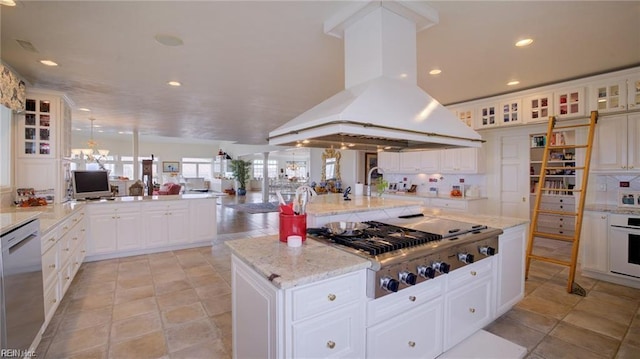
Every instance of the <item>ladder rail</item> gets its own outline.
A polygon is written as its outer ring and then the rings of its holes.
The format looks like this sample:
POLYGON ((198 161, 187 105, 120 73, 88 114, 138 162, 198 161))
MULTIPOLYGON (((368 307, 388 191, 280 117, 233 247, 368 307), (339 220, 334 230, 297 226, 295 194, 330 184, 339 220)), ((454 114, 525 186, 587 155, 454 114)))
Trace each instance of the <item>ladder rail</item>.
POLYGON ((525 279, 528 275, 532 259, 552 263, 568 266, 569 270, 567 285, 567 292, 582 295, 586 294, 584 290, 574 282, 577 263, 586 196, 595 130, 598 118, 598 112, 592 110, 588 124, 583 124, 563 126, 556 126, 558 120, 553 116, 549 118, 546 141, 542 161, 540 175, 534 192, 536 196, 533 210, 526 256, 525 279), (533 254, 534 238, 544 238, 572 242, 571 257, 569 261, 533 254), (569 216, 573 216, 576 227, 572 236, 542 232, 537 229, 539 214, 547 214, 569 216), (580 182, 581 187, 577 189, 543 187, 546 182, 547 169, 570 169, 583 171, 580 182), (558 194, 562 193, 572 195, 579 195, 577 206, 571 211, 549 210, 541 209, 542 197, 545 192, 558 194), (553 167, 553 163, 549 163, 550 153, 555 150, 563 149, 582 149, 585 149, 584 166, 571 166, 553 167), (588 127, 588 132, 586 144, 566 145, 551 145, 550 137, 560 130, 588 127))

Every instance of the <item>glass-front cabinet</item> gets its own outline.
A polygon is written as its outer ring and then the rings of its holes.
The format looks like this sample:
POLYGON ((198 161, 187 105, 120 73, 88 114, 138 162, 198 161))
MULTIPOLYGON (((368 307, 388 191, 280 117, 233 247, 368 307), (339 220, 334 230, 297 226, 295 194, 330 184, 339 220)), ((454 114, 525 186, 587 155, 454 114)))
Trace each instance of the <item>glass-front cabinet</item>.
POLYGON ((590 110, 597 110, 600 114, 605 113, 623 111, 627 109, 627 95, 626 97, 627 86, 625 78, 614 78, 606 81, 595 83, 590 86, 590 110))
POLYGON ((522 123, 522 107, 521 100, 517 99, 518 100, 512 100, 501 103, 502 115, 501 121, 503 125, 522 123))
POLYGON ((473 128, 474 126, 474 109, 472 108, 463 108, 461 109, 457 109, 455 112, 457 118, 468 126, 473 128))
POLYGON ((629 78, 627 81, 627 91, 628 109, 631 110, 640 109, 640 75, 629 78))
POLYGON ((20 116, 20 123, 18 136, 18 156, 23 157, 31 158, 48 157, 53 157, 55 147, 57 103, 54 98, 43 96, 28 96, 25 103, 25 109, 24 116, 20 116))
POLYGON ((477 124, 476 128, 479 129, 491 127, 498 125, 498 106, 494 104, 487 104, 489 105, 484 105, 479 108, 478 113, 478 117, 477 124))
POLYGON ((553 98, 552 93, 545 93, 543 94, 537 94, 529 97, 524 100, 524 117, 523 121, 526 123, 547 122, 550 116, 555 115, 553 107, 553 98))
POLYGON ((554 94, 555 104, 554 102, 556 115, 560 118, 576 118, 585 116, 585 95, 584 88, 580 87, 578 88, 574 88, 558 90, 554 94))

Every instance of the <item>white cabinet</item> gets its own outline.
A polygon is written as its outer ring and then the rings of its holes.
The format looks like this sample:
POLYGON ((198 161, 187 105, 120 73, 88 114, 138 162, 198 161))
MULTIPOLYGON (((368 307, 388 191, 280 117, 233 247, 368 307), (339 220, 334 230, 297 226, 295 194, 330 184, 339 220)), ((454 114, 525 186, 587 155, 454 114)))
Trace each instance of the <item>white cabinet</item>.
POLYGON ((447 275, 447 293, 445 298, 444 329, 444 351, 448 350, 456 344, 491 322, 494 318, 493 295, 493 289, 492 280, 494 275, 493 258, 486 258, 481 261, 471 264, 452 272, 447 275))
POLYGON ((403 152, 399 154, 399 166, 398 173, 434 173, 439 171, 439 164, 440 158, 439 151, 431 150, 433 151, 421 151, 403 152))
POLYGON ((640 108, 640 74, 628 78, 627 83, 627 105, 629 110, 636 110, 640 108))
POLYGON ((144 241, 140 240, 142 232, 142 216, 140 210, 140 205, 135 203, 128 203, 124 204, 99 204, 91 205, 89 209, 90 217, 89 226, 90 244, 88 250, 88 255, 93 255, 105 253, 109 253, 124 250, 140 249, 144 247, 144 241))
POLYGON ((425 201, 425 207, 430 207, 441 208, 456 211, 462 211, 474 213, 478 213, 482 211, 483 208, 486 208, 487 199, 475 199, 471 200, 461 199, 435 198, 430 198, 425 201))
POLYGON ((597 82, 590 85, 590 110, 597 111, 601 114, 613 112, 619 112, 627 109, 627 83, 626 78, 612 78, 604 81, 597 82))
POLYGON ((522 103, 520 99, 513 99, 511 100, 502 102, 500 107, 501 111, 501 115, 500 119, 501 125, 506 125, 522 123, 522 103))
POLYGON ((498 105, 494 104, 488 104, 484 105, 481 105, 478 110, 478 114, 476 118, 476 124, 475 128, 478 129, 489 128, 497 125, 499 120, 498 119, 498 105))
POLYGON ((556 115, 561 119, 585 117, 585 93, 583 87, 578 87, 576 88, 569 88, 556 90, 554 93, 554 103, 556 115))
POLYGON ((525 255, 525 244, 528 231, 526 225, 519 226, 505 229, 503 234, 499 238, 497 261, 496 300, 496 317, 500 316, 505 313, 524 297, 525 255))
POLYGON ((583 270, 594 271, 604 273, 608 273, 608 215, 604 212, 595 212, 585 211, 580 240, 581 260, 581 266, 583 270))
POLYGON ((591 168, 593 171, 626 172, 631 171, 636 172, 640 171, 640 114, 633 114, 629 115, 623 115, 601 118, 595 128, 595 133, 591 168))
POLYGON ((176 200, 178 201, 162 201, 155 203, 145 205, 143 216, 145 225, 146 247, 148 248, 166 245, 168 243, 174 244, 179 243, 186 243, 190 241, 189 224, 189 203, 185 201, 176 200))
POLYGON ((464 123, 468 126, 472 128, 474 127, 475 123, 475 110, 474 108, 470 108, 466 107, 468 108, 463 108, 452 110, 460 121, 464 123))
POLYGON ((526 98, 524 101, 524 122, 527 123, 548 122, 549 116, 554 116, 553 99, 553 93, 542 93, 540 94, 536 94, 526 98))
POLYGON ((398 173, 399 169, 400 154, 396 152, 378 152, 378 166, 383 173, 398 173))
POLYGON ((473 174, 482 173, 484 170, 484 158, 482 154, 483 152, 481 148, 458 148, 454 149, 449 149, 440 151, 440 172, 444 174, 473 174))

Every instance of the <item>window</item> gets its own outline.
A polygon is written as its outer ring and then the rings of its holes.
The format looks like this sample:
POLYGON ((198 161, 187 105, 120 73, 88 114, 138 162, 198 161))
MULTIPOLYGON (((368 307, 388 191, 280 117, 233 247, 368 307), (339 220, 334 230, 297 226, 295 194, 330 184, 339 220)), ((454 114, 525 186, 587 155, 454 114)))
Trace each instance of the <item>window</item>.
POLYGON ((213 174, 213 165, 212 167, 213 158, 182 158, 181 171, 182 177, 187 178, 203 178, 208 181, 212 180, 213 174))
MULTIPOLYGON (((264 160, 258 159, 252 160, 253 166, 253 178, 260 179, 263 177, 264 160)), ((278 174, 277 164, 277 160, 268 160, 268 178, 277 178, 278 174)))

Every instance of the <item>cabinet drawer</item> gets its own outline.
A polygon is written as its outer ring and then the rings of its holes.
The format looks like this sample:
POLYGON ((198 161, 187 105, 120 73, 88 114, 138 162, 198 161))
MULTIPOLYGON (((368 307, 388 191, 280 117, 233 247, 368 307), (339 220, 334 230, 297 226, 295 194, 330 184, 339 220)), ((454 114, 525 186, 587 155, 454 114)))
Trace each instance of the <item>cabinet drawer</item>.
POLYGON ((448 290, 454 290, 461 287, 466 286, 486 278, 490 280, 493 274, 493 267, 494 257, 488 257, 469 265, 462 267, 451 272, 446 276, 448 283, 448 290))
POLYGON ((537 231, 539 232, 553 234, 558 234, 568 236, 573 236, 575 233, 575 231, 570 229, 566 229, 555 227, 546 227, 538 225, 537 227, 537 231))
POLYGON ((559 203, 551 203, 541 202, 540 207, 540 209, 545 210, 569 212, 575 211, 575 204, 559 203))
POLYGON ((395 317, 390 321, 384 322, 367 329, 366 348, 368 358, 434 358, 442 353, 443 341, 442 323, 443 311, 443 299, 439 297, 419 306, 414 310, 405 312, 395 317))
POLYGON ((58 258, 58 246, 54 246, 42 255, 43 284, 43 288, 47 288, 51 283, 56 281, 57 279, 56 275, 58 270, 59 265, 58 258))
POLYGON ((436 199, 438 198, 434 199, 430 199, 430 205, 436 207, 453 209, 462 210, 466 210, 467 208, 467 201, 457 200, 436 199))
POLYGON ((573 230, 575 229, 575 217, 569 216, 558 216, 546 214, 540 214, 538 220, 538 225, 546 227, 555 227, 573 230))
POLYGON ((154 203, 146 204, 144 208, 146 212, 148 209, 149 211, 154 210, 171 210, 182 209, 187 210, 189 207, 189 203, 186 201, 162 201, 159 203, 154 203))
POLYGON ((444 292, 445 280, 446 276, 439 276, 434 279, 427 280, 416 285, 402 290, 393 294, 389 294, 371 301, 367 302, 367 326, 371 326, 385 320, 407 312, 413 312, 421 305, 437 300, 444 292))
POLYGON ((444 350, 447 350, 492 321, 493 316, 492 293, 492 285, 491 278, 489 277, 451 292, 447 297, 445 307, 444 350))
POLYGON ((43 235, 42 235, 41 239, 42 243, 41 248, 41 253, 43 254, 52 247, 54 246, 59 239, 59 234, 58 227, 55 227, 55 228, 43 235))
POLYGON ((555 196, 543 195, 541 199, 542 204, 543 203, 556 204, 575 205, 575 197, 571 196, 555 196))
POLYGON ((72 272, 73 274, 72 269, 73 269, 71 263, 67 263, 66 265, 63 265, 62 269, 58 274, 59 287, 60 293, 60 297, 63 297, 70 285, 73 279, 72 272))
POLYGON ((342 305, 350 303, 366 296, 365 284, 366 280, 365 269, 361 271, 326 280, 318 283, 292 290, 291 296, 293 315, 293 320, 299 320, 312 315, 334 309, 342 305))
POLYGON ((364 323, 364 306, 360 303, 355 303, 325 315, 295 323, 292 327, 292 358, 334 358, 338 357, 351 358, 360 358, 364 357, 365 328, 364 323))
POLYGON ((52 317, 58 305, 59 296, 58 293, 58 286, 56 282, 54 284, 44 288, 44 306, 45 316, 46 320, 52 317))

